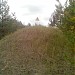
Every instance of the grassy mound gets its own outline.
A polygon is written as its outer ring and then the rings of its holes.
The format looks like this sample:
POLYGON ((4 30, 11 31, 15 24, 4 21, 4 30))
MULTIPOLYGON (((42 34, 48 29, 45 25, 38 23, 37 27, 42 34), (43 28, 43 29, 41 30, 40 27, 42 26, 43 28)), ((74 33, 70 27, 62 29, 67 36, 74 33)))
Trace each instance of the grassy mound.
POLYGON ((43 27, 29 27, 25 28, 21 30, 19 30, 13 34, 10 35, 5 37, 5 38, 0 41, 0 75, 73 75, 73 73, 71 69, 71 65, 70 61, 71 57, 71 52, 70 52, 68 43, 65 37, 64 37, 62 32, 58 29, 43 27))

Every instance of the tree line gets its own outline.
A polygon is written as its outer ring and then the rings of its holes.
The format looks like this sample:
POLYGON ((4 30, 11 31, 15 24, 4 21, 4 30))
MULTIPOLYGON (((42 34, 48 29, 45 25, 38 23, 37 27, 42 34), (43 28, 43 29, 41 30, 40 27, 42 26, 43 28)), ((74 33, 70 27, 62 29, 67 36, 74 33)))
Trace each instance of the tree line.
POLYGON ((48 20, 52 23, 50 24, 53 25, 57 24, 58 26, 61 25, 66 25, 68 27, 66 28, 74 31, 75 29, 75 0, 66 0, 65 4, 64 5, 63 7, 60 1, 61 0, 56 0, 58 3, 59 4, 54 6, 56 6, 56 8, 53 13, 51 18, 48 20))
POLYGON ((61 3, 60 0, 56 0, 58 3, 59 4, 54 6, 56 6, 56 8, 53 13, 50 19, 49 20, 51 24, 49 25, 51 26, 55 26, 56 24, 58 28, 59 27, 64 33, 64 35, 65 33, 71 43, 74 45, 75 43, 75 0, 66 0, 65 5, 64 3, 64 7, 61 3))
POLYGON ((23 28, 25 26, 20 22, 22 21, 18 21, 16 18, 15 13, 12 13, 10 16, 9 12, 9 8, 10 9, 8 4, 6 0, 0 0, 0 39, 4 37, 4 36, 9 34, 15 31, 20 28, 23 28))
MULTIPOLYGON (((72 60, 71 58, 72 62, 71 63, 73 66, 74 68, 74 62, 75 64, 74 60, 75 52, 75 0, 66 0, 65 4, 63 7, 62 5, 60 1, 61 0, 56 0, 58 3, 59 4, 54 6, 56 6, 56 10, 53 12, 52 16, 49 21, 52 23, 49 25, 53 26, 57 25, 57 26, 63 33, 68 40, 70 45, 70 49, 71 48, 70 50, 72 51, 72 60)), ((61 41, 62 43, 62 40, 61 41)))

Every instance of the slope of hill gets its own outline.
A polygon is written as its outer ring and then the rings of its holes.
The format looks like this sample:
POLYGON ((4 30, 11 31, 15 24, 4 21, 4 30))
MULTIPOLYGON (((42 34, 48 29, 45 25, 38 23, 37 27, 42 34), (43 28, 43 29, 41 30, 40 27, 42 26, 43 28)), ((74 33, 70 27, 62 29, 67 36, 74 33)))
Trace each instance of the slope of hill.
POLYGON ((72 69, 71 70, 71 65, 70 60, 72 56, 71 57, 71 53, 68 42, 61 31, 58 29, 43 27, 35 26, 37 27, 28 27, 21 30, 19 30, 13 34, 12 34, 8 36, 7 36, 1 40, 0 41, 0 75, 74 75, 72 69))

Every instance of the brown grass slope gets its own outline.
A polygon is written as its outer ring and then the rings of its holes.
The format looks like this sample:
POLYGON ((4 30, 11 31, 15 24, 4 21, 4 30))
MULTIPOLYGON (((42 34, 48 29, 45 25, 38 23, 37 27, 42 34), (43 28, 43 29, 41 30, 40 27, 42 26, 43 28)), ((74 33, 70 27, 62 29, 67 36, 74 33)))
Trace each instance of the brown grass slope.
POLYGON ((10 35, 5 37, 5 38, 0 41, 0 75, 74 75, 74 74, 71 68, 71 62, 70 64, 71 55, 71 51, 69 50, 69 46, 67 41, 65 37, 64 37, 62 32, 58 29, 44 27, 40 27, 39 26, 35 27, 28 27, 21 30, 19 30, 13 34, 10 35))

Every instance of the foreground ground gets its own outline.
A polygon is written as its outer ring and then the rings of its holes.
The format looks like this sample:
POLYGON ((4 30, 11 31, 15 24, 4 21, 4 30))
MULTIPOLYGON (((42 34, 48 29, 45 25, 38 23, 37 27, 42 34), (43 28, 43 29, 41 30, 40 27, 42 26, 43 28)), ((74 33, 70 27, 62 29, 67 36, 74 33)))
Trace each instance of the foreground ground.
POLYGON ((73 70, 71 61, 72 57, 70 46, 68 41, 64 36, 62 32, 58 29, 46 27, 42 27, 36 26, 38 27, 27 27, 23 29, 19 30, 16 32, 8 36, 7 36, 0 41, 0 75, 74 75, 74 71, 73 70))

